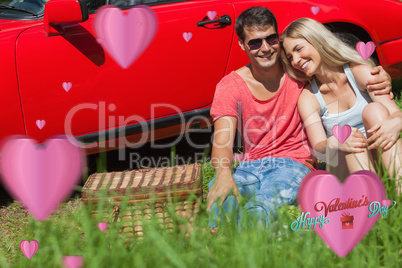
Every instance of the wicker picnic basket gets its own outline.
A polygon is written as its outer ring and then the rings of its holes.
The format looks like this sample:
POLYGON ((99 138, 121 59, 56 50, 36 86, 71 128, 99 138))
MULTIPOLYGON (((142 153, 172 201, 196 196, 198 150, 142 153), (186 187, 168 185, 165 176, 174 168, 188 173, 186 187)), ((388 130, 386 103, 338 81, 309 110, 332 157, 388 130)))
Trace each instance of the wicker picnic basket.
POLYGON ((134 236, 141 237, 144 235, 144 219, 151 219, 153 215, 157 220, 161 229, 168 231, 173 231, 172 207, 176 215, 180 215, 184 211, 193 217, 199 213, 199 204, 202 199, 202 178, 201 165, 197 163, 186 165, 167 167, 135 170, 119 172, 97 173, 90 175, 82 190, 82 199, 85 204, 91 207, 92 213, 95 217, 97 213, 99 201, 104 200, 104 209, 102 218, 103 222, 118 222, 122 221, 122 230, 129 238, 134 236), (126 195, 128 198, 129 209, 121 213, 121 206, 126 195), (190 200, 190 196, 197 197, 190 200))

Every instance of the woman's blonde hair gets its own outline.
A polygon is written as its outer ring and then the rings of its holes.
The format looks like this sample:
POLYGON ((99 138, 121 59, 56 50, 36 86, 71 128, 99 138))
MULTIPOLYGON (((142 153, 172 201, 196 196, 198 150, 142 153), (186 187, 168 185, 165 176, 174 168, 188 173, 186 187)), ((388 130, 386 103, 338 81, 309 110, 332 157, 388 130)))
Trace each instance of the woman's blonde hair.
POLYGON ((370 59, 366 61, 358 54, 357 50, 351 47, 346 44, 322 24, 310 18, 302 18, 292 22, 285 30, 282 35, 281 38, 282 51, 281 56, 284 63, 284 67, 287 73, 292 77, 300 81, 310 81, 309 77, 302 72, 293 68, 286 56, 283 46, 283 42, 287 37, 292 38, 303 38, 313 46, 319 53, 324 64, 330 67, 337 67, 352 63, 365 64, 363 65, 375 66, 374 62, 370 59))

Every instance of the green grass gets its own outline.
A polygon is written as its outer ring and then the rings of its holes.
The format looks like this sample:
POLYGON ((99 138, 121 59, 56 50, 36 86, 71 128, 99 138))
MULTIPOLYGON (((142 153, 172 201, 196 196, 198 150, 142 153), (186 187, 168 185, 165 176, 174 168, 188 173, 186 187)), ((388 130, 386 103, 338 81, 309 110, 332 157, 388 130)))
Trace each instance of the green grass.
MULTIPOLYGON (((354 249, 344 258, 338 258, 312 230, 291 231, 289 226, 301 212, 294 206, 280 208, 277 221, 266 231, 246 230, 239 234, 231 225, 219 229, 217 236, 208 232, 202 233, 202 229, 207 229, 207 214, 203 205, 201 214, 193 225, 198 227, 188 238, 176 226, 187 222, 187 219, 175 217, 172 213, 176 228, 172 234, 168 234, 158 229, 154 220, 145 224, 144 239, 130 244, 125 243, 125 234, 120 232, 122 222, 109 223, 108 232, 102 232, 97 228, 97 223, 104 220, 100 214, 95 218, 90 217, 90 211, 78 198, 62 204, 60 209, 44 222, 38 222, 29 217, 19 204, 15 202, 2 210, 0 242, 0 267, 61 267, 61 260, 64 255, 83 255, 85 262, 84 267, 222 267, 371 267, 397 267, 402 257, 402 220, 401 197, 399 197, 395 208, 390 211, 386 217, 381 219, 354 249), (39 242, 39 249, 35 256, 29 260, 21 252, 19 248, 20 241, 34 239, 39 242)), ((203 164, 204 189, 214 175, 212 165, 210 162, 203 164)), ((121 213, 130 209, 127 205, 123 205, 121 213)), ((103 204, 100 202, 98 210, 102 210, 103 204)))

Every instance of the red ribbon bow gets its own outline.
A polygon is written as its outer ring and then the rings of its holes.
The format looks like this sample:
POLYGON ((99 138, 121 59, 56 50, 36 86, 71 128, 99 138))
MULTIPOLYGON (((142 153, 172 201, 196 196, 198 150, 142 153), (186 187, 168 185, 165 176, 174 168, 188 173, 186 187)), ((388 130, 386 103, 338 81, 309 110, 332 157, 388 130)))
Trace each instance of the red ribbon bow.
POLYGON ((346 217, 351 215, 350 214, 349 212, 346 212, 342 213, 342 216, 346 217))

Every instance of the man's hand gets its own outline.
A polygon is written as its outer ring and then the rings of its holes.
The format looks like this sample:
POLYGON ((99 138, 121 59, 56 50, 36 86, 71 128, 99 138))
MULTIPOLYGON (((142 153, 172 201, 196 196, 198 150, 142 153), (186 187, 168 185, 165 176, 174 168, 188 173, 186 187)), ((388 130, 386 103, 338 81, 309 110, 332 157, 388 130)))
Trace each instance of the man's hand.
POLYGON ((346 141, 342 144, 333 136, 329 137, 328 140, 330 148, 337 148, 338 150, 351 153, 351 152, 356 153, 360 153, 364 152, 367 146, 367 140, 363 133, 356 128, 352 128, 352 131, 350 135, 346 141))
POLYGON ((385 151, 390 149, 397 141, 400 137, 401 125, 402 123, 400 118, 395 118, 388 120, 382 121, 378 123, 373 127, 367 131, 370 134, 372 134, 367 141, 370 145, 368 148, 369 150, 376 149, 379 147, 383 148, 385 151))
POLYGON ((392 100, 394 96, 390 89, 392 89, 391 78, 388 73, 384 70, 382 66, 375 66, 371 71, 371 75, 375 75, 375 77, 369 80, 368 81, 366 86, 368 90, 374 91, 375 96, 376 95, 385 95, 389 94, 392 100))
POLYGON ((218 177, 217 177, 215 182, 212 186, 208 194, 207 199, 207 211, 209 212, 211 207, 215 202, 219 200, 219 205, 221 206, 224 202, 226 199, 228 195, 233 194, 239 202, 240 204, 239 192, 235 182, 232 176, 231 171, 230 169, 226 169, 221 171, 218 177))

